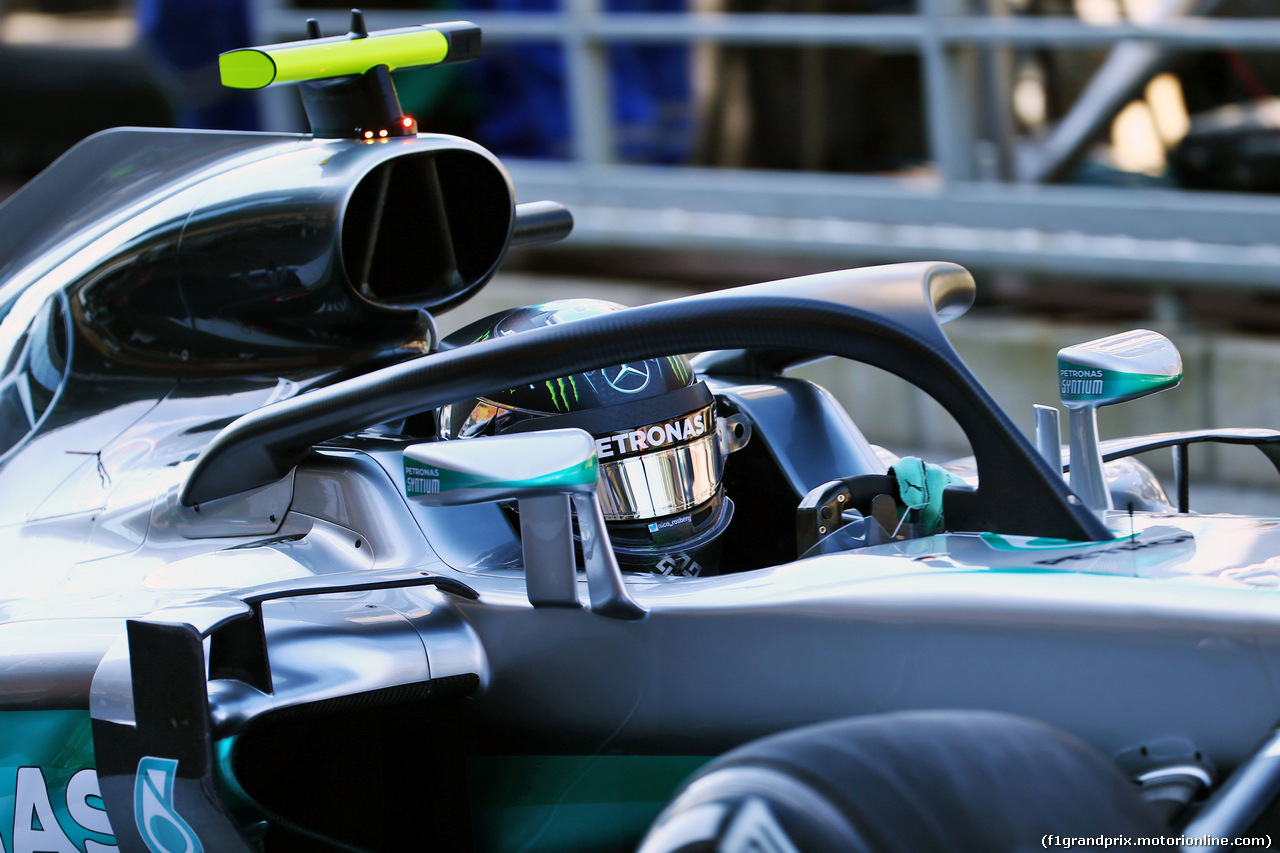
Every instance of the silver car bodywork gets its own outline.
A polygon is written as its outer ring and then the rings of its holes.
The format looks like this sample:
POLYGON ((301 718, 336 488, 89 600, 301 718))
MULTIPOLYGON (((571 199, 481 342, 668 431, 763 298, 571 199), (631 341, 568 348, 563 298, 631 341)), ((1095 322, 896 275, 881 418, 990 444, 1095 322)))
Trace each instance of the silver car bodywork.
MULTIPOLYGON (((962 269, 946 264, 901 265, 767 283, 414 358, 433 343, 417 306, 445 307, 488 280, 519 223, 508 180, 493 157, 469 143, 428 135, 380 145, 264 136, 195 137, 130 131, 100 138, 42 180, 82 199, 51 209, 4 249, 0 343, 13 404, 0 475, 0 748, 0 838, 8 849, 271 849, 281 835, 381 850, 416 830, 446 847, 465 835, 480 849, 587 849, 634 844, 678 780, 708 758, 754 738, 817 721, 898 710, 946 708, 1004 710, 1056 725, 1088 741, 1134 776, 1189 765, 1222 779, 1250 759, 1280 715, 1280 519, 1182 514, 1153 497, 1146 510, 1098 516, 1083 506, 964 368, 937 325, 967 309, 974 283, 962 269), (725 474, 748 523, 786 532, 800 499, 834 479, 883 478, 885 467, 849 417, 821 388, 779 375, 788 364, 826 352, 879 364, 927 387, 959 421, 974 444, 977 486, 948 492, 949 532, 876 544, 834 538, 798 559, 794 529, 755 561, 731 552, 719 577, 622 576, 607 558, 586 572, 530 554, 499 503, 435 507, 409 497, 403 472, 406 449, 425 443, 405 419, 471 393, 642 357, 714 349, 697 363, 723 407, 751 421, 755 436, 725 474), (449 205, 423 225, 488 248, 410 287, 358 281, 360 252, 415 255, 415 245, 360 244, 359 204, 370 175, 417 157, 480 187, 484 221, 449 205), (389 774, 378 815, 360 792, 389 774), (387 791, 408 784, 430 822, 387 791), (324 790, 348 793, 307 811, 299 802, 324 790), (90 173, 118 176, 106 188, 78 187, 90 173)), ((31 215, 33 186, 0 213, 15 222, 31 215)), ((1205 437, 1134 439, 1115 453, 1205 437)), ((1270 450, 1275 433, 1231 434, 1270 450)), ((1149 489, 1144 475, 1131 473, 1121 491, 1149 489)), ((417 197, 389 213, 418 215, 417 197)))

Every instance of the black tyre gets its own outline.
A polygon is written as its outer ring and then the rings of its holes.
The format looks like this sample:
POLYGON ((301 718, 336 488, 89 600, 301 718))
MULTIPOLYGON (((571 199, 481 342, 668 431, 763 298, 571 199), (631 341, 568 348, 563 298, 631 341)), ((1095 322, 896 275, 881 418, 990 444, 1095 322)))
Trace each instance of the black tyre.
MULTIPOLYGON (((1063 732, 1023 718, 989 712, 929 711, 870 716, 806 727, 752 742, 717 759, 688 781, 651 828, 639 853, 732 853, 758 850, 773 853, 1011 853, 1045 849, 1046 838, 1152 837, 1164 834, 1132 784, 1091 747, 1063 732)), ((1084 843, 1072 849, 1094 849, 1084 843)))

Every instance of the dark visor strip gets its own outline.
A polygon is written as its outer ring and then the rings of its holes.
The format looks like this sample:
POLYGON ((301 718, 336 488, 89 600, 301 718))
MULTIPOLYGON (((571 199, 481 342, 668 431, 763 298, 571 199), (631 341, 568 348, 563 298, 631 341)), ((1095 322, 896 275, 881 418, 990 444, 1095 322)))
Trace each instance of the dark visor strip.
POLYGON ((579 412, 530 418, 519 422, 506 431, 512 433, 567 428, 578 428, 596 436, 637 428, 692 413, 714 403, 714 396, 705 383, 700 381, 694 385, 658 396, 579 412))

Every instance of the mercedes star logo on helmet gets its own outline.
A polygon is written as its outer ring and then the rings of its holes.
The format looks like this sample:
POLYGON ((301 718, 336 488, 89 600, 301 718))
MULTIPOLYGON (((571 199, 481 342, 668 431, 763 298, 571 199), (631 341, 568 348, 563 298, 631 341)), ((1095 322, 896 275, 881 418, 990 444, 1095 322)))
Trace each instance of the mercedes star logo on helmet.
POLYGON ((602 372, 607 383, 616 390, 622 393, 630 394, 637 393, 647 387, 650 379, 649 365, 645 362, 633 363, 625 363, 617 367, 607 369, 602 372))

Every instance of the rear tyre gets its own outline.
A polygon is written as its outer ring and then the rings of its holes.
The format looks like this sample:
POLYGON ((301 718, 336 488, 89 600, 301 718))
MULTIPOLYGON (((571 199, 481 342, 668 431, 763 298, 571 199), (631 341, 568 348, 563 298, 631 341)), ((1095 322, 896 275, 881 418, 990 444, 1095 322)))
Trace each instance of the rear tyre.
POLYGON ((1044 838, 1155 837, 1164 833, 1129 781, 1096 751, 1072 736, 1039 723, 1005 714, 963 711, 927 711, 868 716, 802 728, 752 742, 717 759, 688 781, 651 828, 638 853, 686 853, 754 851, 820 853, 1017 853, 1043 849, 1044 838))

